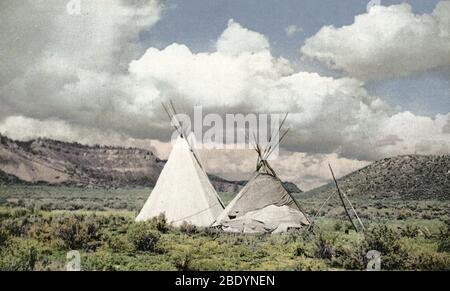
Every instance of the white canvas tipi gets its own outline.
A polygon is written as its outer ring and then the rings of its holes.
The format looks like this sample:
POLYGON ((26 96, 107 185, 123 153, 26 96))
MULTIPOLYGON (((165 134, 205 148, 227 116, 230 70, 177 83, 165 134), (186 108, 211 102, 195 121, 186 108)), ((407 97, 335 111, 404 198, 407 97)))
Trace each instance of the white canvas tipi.
MULTIPOLYGON (((208 178, 202 166, 198 155, 193 146, 193 134, 185 138, 185 133, 181 133, 174 145, 168 160, 162 171, 156 184, 150 196, 135 221, 144 221, 162 214, 164 214, 168 222, 175 226, 179 226, 185 222, 201 227, 207 227, 212 225, 224 208, 223 204, 208 178)), ((181 126, 176 129, 181 131, 181 126)))
POLYGON ((255 149, 258 154, 258 160, 256 172, 246 185, 230 203, 220 215, 214 225, 227 232, 254 233, 277 233, 284 232, 290 229, 298 229, 310 224, 306 215, 302 210, 300 206, 287 190, 267 161, 273 147, 268 146, 264 151, 260 146, 256 144, 255 149))

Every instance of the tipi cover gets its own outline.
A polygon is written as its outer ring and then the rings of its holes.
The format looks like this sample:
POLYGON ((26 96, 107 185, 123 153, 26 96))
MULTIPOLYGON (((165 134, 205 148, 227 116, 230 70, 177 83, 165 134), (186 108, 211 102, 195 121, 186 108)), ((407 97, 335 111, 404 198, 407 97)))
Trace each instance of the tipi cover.
MULTIPOLYGON (((269 145, 264 151, 260 146, 256 144, 255 149, 258 154, 258 159, 256 172, 246 185, 225 209, 218 218, 214 226, 219 227, 228 232, 257 233, 275 233, 284 232, 290 229, 297 229, 310 224, 308 219, 296 201, 286 189, 283 184, 267 161, 267 159, 271 154, 273 147, 269 145)), ((286 134, 287 130, 281 138, 277 145, 286 134)))
POLYGON ((164 213, 168 222, 175 226, 179 226, 185 222, 201 227, 207 227, 212 225, 218 216, 223 210, 223 204, 214 189, 200 163, 198 155, 194 151, 189 142, 192 138, 185 139, 181 134, 174 145, 168 160, 162 171, 153 191, 135 221, 144 221, 164 213))
POLYGON ((231 232, 254 233, 275 233, 284 232, 290 229, 297 229, 310 223, 292 196, 284 187, 282 183, 277 177, 267 173, 258 172, 254 176, 226 208, 218 218, 214 226, 219 226, 225 231, 231 232))

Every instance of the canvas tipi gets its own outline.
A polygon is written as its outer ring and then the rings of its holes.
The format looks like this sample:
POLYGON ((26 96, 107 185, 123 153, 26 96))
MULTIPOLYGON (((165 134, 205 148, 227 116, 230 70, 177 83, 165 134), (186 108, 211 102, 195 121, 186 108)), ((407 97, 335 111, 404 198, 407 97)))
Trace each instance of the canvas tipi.
MULTIPOLYGON (((310 223, 308 219, 297 202, 286 189, 283 184, 269 164, 267 160, 271 153, 273 147, 269 146, 263 150, 259 145, 255 145, 255 149, 258 155, 258 159, 256 171, 252 177, 246 185, 230 203, 220 215, 214 225, 228 232, 255 233, 277 233, 284 232, 290 229, 298 229, 310 223)), ((285 136, 285 133, 280 140, 285 136)))
POLYGON ((156 184, 150 196, 135 221, 144 221, 162 214, 164 214, 168 222, 175 226, 179 226, 185 222, 200 227, 207 227, 212 225, 218 216, 223 210, 223 204, 209 180, 205 172, 198 155, 195 150, 193 134, 189 135, 185 133, 181 124, 175 118, 176 114, 172 104, 172 113, 166 110, 174 122, 175 127, 180 134, 174 145, 168 160, 162 171, 156 184))

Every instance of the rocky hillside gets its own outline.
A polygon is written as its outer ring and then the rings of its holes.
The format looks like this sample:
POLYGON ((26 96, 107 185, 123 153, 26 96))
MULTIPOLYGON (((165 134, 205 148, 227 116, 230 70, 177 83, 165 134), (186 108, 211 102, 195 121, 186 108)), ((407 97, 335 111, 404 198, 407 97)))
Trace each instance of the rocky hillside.
POLYGON ((248 181, 231 181, 227 180, 215 175, 209 174, 209 178, 216 191, 221 192, 237 193, 238 192, 244 187, 247 182, 248 181))
POLYGON ((20 142, 14 141, 4 136, 0 136, 0 170, 9 175, 14 176, 23 181, 31 183, 66 184, 84 186, 105 186, 109 187, 130 186, 154 186, 163 166, 164 162, 160 160, 150 151, 132 148, 119 148, 96 146, 90 147, 74 143, 67 143, 44 139, 39 139, 26 142, 20 142))
MULTIPOLYGON (((450 199, 450 155, 433 156, 411 155, 383 159, 368 166, 339 179, 340 188, 346 192, 349 196, 354 195, 362 195, 370 197, 401 197, 407 199, 450 199)), ((308 194, 315 195, 330 195, 335 189, 334 184, 329 184, 308 192, 308 194)))
POLYGON ((284 182, 283 184, 286 189, 289 193, 302 193, 303 191, 295 184, 291 182, 284 182))
MULTIPOLYGON (((75 143, 68 143, 46 139, 38 139, 25 142, 14 141, 0 134, 0 184, 15 184, 19 183, 61 185, 74 185, 84 187, 117 187, 154 186, 165 163, 154 155, 151 151, 133 148, 95 146, 91 147, 75 143)), ((213 186, 220 192, 237 192, 245 185, 247 181, 229 181, 214 175, 209 175, 213 186)), ((302 192, 295 184, 287 182, 284 185, 294 192, 302 192)))

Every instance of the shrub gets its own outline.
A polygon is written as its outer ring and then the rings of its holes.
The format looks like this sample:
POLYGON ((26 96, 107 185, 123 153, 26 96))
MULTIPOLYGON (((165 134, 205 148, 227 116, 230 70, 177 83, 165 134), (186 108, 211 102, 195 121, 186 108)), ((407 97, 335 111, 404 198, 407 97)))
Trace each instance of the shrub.
POLYGON ((390 270, 398 270, 404 268, 406 262, 408 258, 408 254, 402 247, 400 241, 400 234, 391 229, 386 226, 376 226, 370 230, 365 233, 365 238, 363 243, 363 247, 366 253, 371 250, 375 250, 380 252, 382 257, 382 268, 390 270))
POLYGON ((430 253, 421 253, 412 257, 409 262, 408 269, 415 270, 438 271, 450 271, 450 258, 447 254, 437 253, 432 252, 430 253))
POLYGON ((160 238, 160 236, 156 231, 152 229, 151 223, 144 222, 142 223, 137 223, 130 229, 129 234, 129 239, 136 251, 153 252, 157 249, 156 248, 157 244, 160 238))
POLYGON ((343 227, 343 225, 341 221, 338 221, 334 223, 333 228, 334 231, 341 231, 343 227))
POLYGON ((441 230, 438 240, 438 251, 441 252, 450 252, 450 222, 447 222, 447 229, 441 230))
POLYGON ((26 240, 25 242, 21 239, 13 239, 2 251, 0 257, 0 270, 5 271, 33 271, 38 260, 40 255, 40 252, 38 246, 35 242, 26 240))
POLYGON ((421 232, 421 230, 416 226, 411 225, 407 225, 405 228, 401 228, 400 230, 400 234, 402 237, 413 238, 417 237, 421 232))
POLYGON ((202 234, 203 234, 209 237, 214 238, 218 237, 221 233, 222 232, 218 229, 214 227, 206 227, 201 230, 202 234))
POLYGON ((368 261, 366 256, 368 252, 374 250, 381 253, 382 270, 393 270, 408 269, 410 259, 408 253, 402 245, 401 240, 402 235, 412 235, 416 232, 411 228, 404 229, 399 233, 386 226, 375 226, 367 231, 362 242, 350 244, 350 246, 340 246, 336 248, 336 257, 333 261, 334 264, 346 269, 355 270, 361 270, 366 268, 368 261))
POLYGON ((180 227, 180 231, 183 233, 190 234, 194 234, 198 232, 198 230, 196 226, 189 223, 185 221, 184 221, 180 227))
POLYGON ((98 251, 100 252, 95 252, 88 254, 90 255, 83 256, 83 258, 82 263, 83 261, 82 267, 84 271, 116 271, 116 266, 114 262, 114 259, 111 253, 103 251, 98 251))
POLYGON ((317 237, 316 238, 315 243, 316 249, 315 247, 314 255, 316 258, 325 259, 331 260, 332 258, 335 254, 335 249, 334 247, 336 239, 335 237, 331 238, 326 238, 323 233, 319 233, 317 237))
POLYGON ((11 236, 15 236, 18 237, 23 236, 27 233, 27 229, 28 221, 26 218, 13 218, 2 221, 2 225, 5 231, 7 231, 11 236))
POLYGON ((289 239, 287 243, 285 238, 284 244, 290 243, 292 239, 296 239, 292 241, 295 245, 295 249, 294 254, 296 256, 302 256, 310 258, 313 258, 314 250, 315 245, 311 243, 311 239, 303 234, 298 233, 300 234, 300 235, 290 239, 289 239))
POLYGON ((178 271, 193 271, 192 268, 192 255, 189 253, 185 253, 175 259, 175 266, 178 271))
POLYGON ((307 245, 307 244, 303 242, 299 242, 296 247, 295 252, 295 256, 301 256, 310 257, 310 250, 307 245))
POLYGON ((9 232, 7 230, 0 226, 0 247, 1 249, 4 245, 5 246, 9 239, 9 232))
POLYGON ((54 233, 57 240, 57 243, 61 248, 66 249, 76 250, 83 249, 87 251, 95 250, 99 243, 100 237, 99 228, 98 224, 94 221, 89 221, 87 217, 74 216, 76 217, 63 218, 54 222, 53 227, 54 233))
POLYGON ((406 220, 407 219, 407 215, 404 213, 399 213, 397 216, 397 220, 406 220))
POLYGON ((155 217, 150 220, 149 221, 150 226, 155 229, 163 233, 165 233, 169 230, 166 218, 164 214, 161 214, 157 217, 155 217))
POLYGON ((315 259, 307 258, 301 258, 299 262, 294 268, 295 271, 319 271, 328 270, 327 266, 323 261, 315 259))
POLYGON ((133 250, 133 246, 126 236, 114 233, 105 233, 104 236, 105 242, 106 240, 107 245, 112 251, 117 252, 126 252, 131 251, 133 250))
POLYGON ((30 210, 29 210, 25 208, 16 208, 12 210, 11 215, 14 218, 22 218, 27 216, 31 213, 30 210))
POLYGON ((331 264, 338 266, 347 270, 361 270, 365 269, 367 263, 365 257, 366 253, 361 245, 352 245, 348 247, 338 247, 336 250, 336 257, 331 264))
POLYGON ((31 238, 35 239, 41 242, 51 242, 54 237, 54 230, 48 220, 42 220, 44 221, 33 222, 35 223, 31 224, 27 231, 27 236, 31 238))

